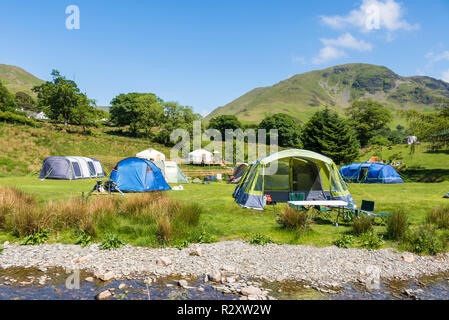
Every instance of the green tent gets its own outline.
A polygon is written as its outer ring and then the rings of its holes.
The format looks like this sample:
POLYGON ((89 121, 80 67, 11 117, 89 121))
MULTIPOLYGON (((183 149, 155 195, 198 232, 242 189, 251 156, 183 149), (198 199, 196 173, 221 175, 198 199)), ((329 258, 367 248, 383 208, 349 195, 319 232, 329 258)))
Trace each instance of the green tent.
POLYGON ((167 183, 179 183, 184 184, 189 183, 189 181, 185 176, 175 161, 153 161, 153 162, 161 171, 167 183))
POLYGON ((265 195, 269 194, 272 200, 278 202, 284 202, 301 199, 310 201, 315 200, 343 200, 352 203, 354 203, 345 183, 341 176, 337 167, 333 161, 329 158, 314 152, 305 150, 292 149, 274 153, 257 160, 248 167, 242 179, 236 188, 233 195, 237 203, 243 207, 248 208, 263 210, 266 203, 266 199, 265 195), (273 169, 272 165, 277 166, 277 170, 273 173, 273 169))

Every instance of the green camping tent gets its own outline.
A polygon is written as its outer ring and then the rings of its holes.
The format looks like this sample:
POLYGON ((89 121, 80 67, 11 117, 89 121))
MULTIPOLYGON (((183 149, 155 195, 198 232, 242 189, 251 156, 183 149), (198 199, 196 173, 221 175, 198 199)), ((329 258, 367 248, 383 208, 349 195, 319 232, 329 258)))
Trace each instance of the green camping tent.
POLYGON ((302 198, 305 200, 343 200, 352 203, 354 203, 345 183, 341 176, 335 163, 329 158, 317 153, 311 151, 294 149, 277 152, 257 160, 248 167, 242 179, 236 188, 233 195, 237 203, 243 207, 248 208, 263 210, 266 203, 266 194, 270 195, 272 200, 278 202, 285 202, 302 198), (273 174, 271 165, 277 165, 277 169, 273 174))

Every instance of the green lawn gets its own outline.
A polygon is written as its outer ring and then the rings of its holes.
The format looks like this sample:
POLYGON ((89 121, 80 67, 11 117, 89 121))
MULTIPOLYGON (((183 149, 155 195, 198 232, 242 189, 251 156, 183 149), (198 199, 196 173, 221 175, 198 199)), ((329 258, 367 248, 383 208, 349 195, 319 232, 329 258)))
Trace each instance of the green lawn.
MULTIPOLYGON (((218 240, 231 239, 248 239, 255 234, 261 234, 269 237, 278 242, 294 244, 307 244, 319 246, 329 246, 344 233, 351 229, 346 224, 335 228, 330 221, 316 221, 311 231, 304 234, 300 234, 282 229, 276 225, 271 207, 263 212, 240 208, 233 200, 232 195, 235 186, 222 183, 211 183, 210 185, 194 184, 184 185, 184 191, 168 191, 169 196, 182 201, 201 204, 204 208, 204 213, 201 217, 200 224, 208 233, 215 236, 218 240)), ((375 200, 377 212, 395 212, 399 207, 406 208, 413 226, 422 225, 425 221, 425 216, 430 209, 440 204, 449 204, 449 200, 442 199, 443 195, 449 191, 449 181, 439 183, 411 183, 391 185, 379 185, 353 184, 349 186, 352 196, 360 206, 361 200, 375 200)), ((86 193, 95 185, 95 180, 63 181, 48 180, 42 181, 35 176, 27 176, 23 177, 10 177, 0 178, 0 186, 14 186, 28 193, 35 195, 40 201, 59 200, 80 196, 82 192, 86 193)), ((0 240, 12 239, 10 235, 0 232, 0 240)), ((142 241, 130 240, 132 244, 146 245, 142 241)), ((377 231, 381 233, 385 231, 385 227, 376 227, 377 231)), ((395 246, 395 244, 387 241, 385 246, 395 246)), ((283 205, 277 205, 277 211, 281 210, 283 205)), ((96 201, 94 196, 91 201, 96 201)), ((126 195, 130 197, 134 195, 126 195)))

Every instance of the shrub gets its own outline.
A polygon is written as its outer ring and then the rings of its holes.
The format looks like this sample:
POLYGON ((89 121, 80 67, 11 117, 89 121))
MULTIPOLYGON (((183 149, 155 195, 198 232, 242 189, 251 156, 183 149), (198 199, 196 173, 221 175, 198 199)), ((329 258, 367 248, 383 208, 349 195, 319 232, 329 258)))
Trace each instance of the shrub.
POLYGON ((76 245, 80 245, 82 247, 86 247, 91 245, 93 241, 93 240, 92 236, 87 233, 83 230, 82 229, 79 233, 79 234, 75 243, 76 245))
POLYGON ((430 211, 429 211, 426 219, 428 223, 435 224, 438 228, 443 229, 449 229, 449 206, 445 205, 447 206, 439 206, 434 208, 430 211))
POLYGON ((260 234, 254 234, 256 235, 252 235, 251 239, 248 242, 253 245, 261 245, 263 246, 269 243, 273 243, 274 241, 270 238, 260 234))
POLYGON ((354 237, 351 235, 342 235, 340 238, 334 241, 334 245, 335 245, 340 248, 348 248, 352 245, 354 241, 354 237))
POLYGON ((25 116, 17 114, 12 112, 6 111, 5 112, 1 111, 0 112, 0 121, 3 122, 7 122, 11 123, 22 124, 35 127, 39 125, 34 121, 35 120, 30 119, 25 116))
POLYGON ((303 231, 309 229, 312 222, 312 220, 308 212, 304 210, 299 211, 294 209, 290 207, 285 207, 279 218, 279 223, 288 229, 303 231))
POLYGON ((361 247, 369 249, 378 249, 382 246, 383 242, 382 238, 375 232, 372 230, 369 231, 365 233, 363 233, 360 237, 361 247))
POLYGON ((106 234, 100 247, 101 250, 114 250, 119 248, 125 245, 126 244, 120 237, 115 234, 111 233, 106 233, 106 234))
POLYGON ((437 234, 435 228, 429 225, 412 232, 409 232, 405 240, 405 247, 409 250, 418 254, 427 254, 434 255, 444 250, 444 244, 441 238, 437 234))
POLYGON ((45 243, 48 240, 49 236, 49 232, 47 229, 43 229, 42 231, 34 233, 26 237, 21 243, 23 245, 37 245, 45 243))
POLYGON ((357 236, 361 235, 368 232, 372 230, 373 226, 374 219, 373 218, 366 215, 362 215, 353 219, 352 226, 351 224, 352 233, 357 236))
POLYGON ((403 238, 409 227, 409 224, 408 217, 404 209, 400 208, 393 216, 389 217, 388 221, 387 222, 387 237, 390 239, 395 240, 399 240, 403 238))

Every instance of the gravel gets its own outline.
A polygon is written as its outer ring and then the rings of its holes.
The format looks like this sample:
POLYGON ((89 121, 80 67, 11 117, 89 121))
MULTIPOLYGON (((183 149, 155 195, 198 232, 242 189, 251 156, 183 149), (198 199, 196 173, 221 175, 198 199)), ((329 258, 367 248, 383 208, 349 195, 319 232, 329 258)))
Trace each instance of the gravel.
POLYGON ((211 244, 196 244, 182 250, 174 248, 145 248, 128 245, 114 251, 100 250, 98 243, 85 248, 76 245, 50 244, 35 246, 6 245, 0 257, 0 269, 16 267, 47 269, 47 268, 60 267, 70 270, 82 269, 97 275, 113 273, 115 279, 130 277, 137 275, 164 276, 175 274, 183 276, 204 277, 216 274, 229 277, 256 278, 272 281, 292 280, 309 282, 316 285, 331 287, 341 287, 344 283, 367 282, 374 269, 378 271, 383 279, 393 279, 406 280, 449 271, 449 253, 432 256, 418 256, 407 253, 404 262, 404 254, 391 249, 373 250, 357 249, 353 248, 345 249, 334 247, 321 248, 309 246, 269 244, 265 246, 254 246, 242 241, 228 241, 211 244), (192 254, 200 249, 201 256, 192 254), (160 263, 161 259, 170 262, 169 264, 160 263), (410 256, 414 256, 414 262, 410 262, 410 256))

